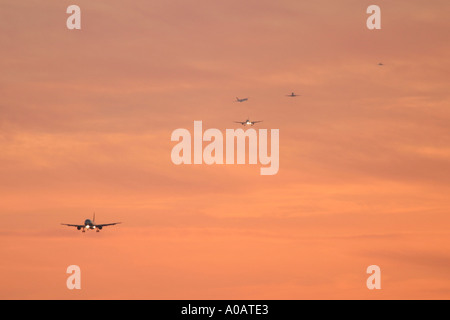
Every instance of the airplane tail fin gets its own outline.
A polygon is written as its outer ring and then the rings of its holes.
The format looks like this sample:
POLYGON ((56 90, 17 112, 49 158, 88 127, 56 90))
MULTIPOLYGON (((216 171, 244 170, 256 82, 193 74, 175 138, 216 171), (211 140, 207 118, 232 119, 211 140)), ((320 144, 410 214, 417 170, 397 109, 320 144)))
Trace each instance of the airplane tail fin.
POLYGON ((95 213, 94 211, 93 218, 93 223, 95 223, 95 213))

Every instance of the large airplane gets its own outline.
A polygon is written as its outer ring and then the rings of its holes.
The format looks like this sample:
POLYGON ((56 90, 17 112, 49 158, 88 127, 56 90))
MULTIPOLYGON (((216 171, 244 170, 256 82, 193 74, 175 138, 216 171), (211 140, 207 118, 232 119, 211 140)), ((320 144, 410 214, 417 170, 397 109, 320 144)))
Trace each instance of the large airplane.
POLYGON ((236 98, 236 102, 243 102, 248 101, 248 98, 244 98, 240 99, 237 97, 236 98))
POLYGON ((247 120, 243 122, 235 121, 233 122, 238 123, 239 123, 243 125, 244 126, 252 126, 257 123, 261 122, 263 121, 250 121, 248 118, 247 120))
POLYGON ((82 232, 85 232, 87 230, 96 230, 98 233, 103 227, 110 226, 119 224, 122 222, 103 224, 95 224, 95 212, 94 214, 92 222, 90 219, 86 219, 83 225, 65 224, 61 224, 64 225, 74 227, 78 228, 76 229, 78 230, 82 230, 82 232))
POLYGON ((290 97, 294 97, 301 96, 296 94, 293 92, 290 94, 285 96, 290 97))

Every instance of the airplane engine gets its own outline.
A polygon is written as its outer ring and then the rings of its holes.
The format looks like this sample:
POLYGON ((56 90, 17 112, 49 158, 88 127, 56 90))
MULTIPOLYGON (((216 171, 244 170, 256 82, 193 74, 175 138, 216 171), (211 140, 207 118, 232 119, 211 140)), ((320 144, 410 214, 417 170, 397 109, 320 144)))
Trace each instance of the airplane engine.
POLYGON ((81 227, 77 227, 77 230, 81 230, 81 227))
POLYGON ((100 226, 96 227, 100 230, 102 230, 102 226, 100 226))

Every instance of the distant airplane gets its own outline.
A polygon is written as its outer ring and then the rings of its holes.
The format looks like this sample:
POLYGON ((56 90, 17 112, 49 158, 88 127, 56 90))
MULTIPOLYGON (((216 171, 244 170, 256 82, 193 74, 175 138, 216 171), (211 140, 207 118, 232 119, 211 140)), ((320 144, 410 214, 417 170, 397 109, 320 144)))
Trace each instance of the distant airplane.
POLYGON ((235 121, 233 122, 238 123, 239 123, 243 125, 244 126, 253 126, 254 124, 262 122, 263 121, 250 121, 248 118, 247 120, 243 122, 235 121))
POLYGON ((301 96, 296 94, 293 92, 290 94, 285 96, 290 97, 294 97, 301 96))
POLYGON ((95 228, 98 233, 103 227, 110 226, 119 224, 122 222, 103 224, 95 224, 95 214, 94 212, 93 221, 89 220, 91 219, 86 219, 83 225, 63 224, 62 225, 70 226, 72 227, 76 227, 78 231, 82 229, 82 232, 85 232, 87 230, 91 230, 89 229, 95 230, 95 228))
POLYGON ((238 99, 240 98, 236 97, 236 102, 243 102, 248 101, 248 98, 238 99))
POLYGON ((383 66, 384 64, 380 62, 381 63, 378 63, 379 66, 383 66))

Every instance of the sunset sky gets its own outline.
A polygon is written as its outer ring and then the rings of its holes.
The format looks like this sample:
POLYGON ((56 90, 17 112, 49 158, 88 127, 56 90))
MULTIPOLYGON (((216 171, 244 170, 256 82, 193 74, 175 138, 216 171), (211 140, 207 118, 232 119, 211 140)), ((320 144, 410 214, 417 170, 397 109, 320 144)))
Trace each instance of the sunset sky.
POLYGON ((145 0, 50 0, 28 1, 0 0, 0 299, 450 299, 450 25, 448 0, 338 0, 226 0, 165 1, 145 0), (203 128, 232 129, 247 118, 265 121, 253 128, 280 129, 280 171, 274 176, 260 176, 260 165, 173 165, 171 133, 179 127, 193 131, 194 120, 203 120, 203 128), (60 223, 81 224, 96 211, 96 223, 124 222, 98 233, 77 231, 60 223), (382 30, 368 30, 366 8, 374 3, 381 7, 382 30), (66 29, 67 8, 74 3, 81 8, 81 30, 66 29), (66 269, 70 265, 80 265, 82 290, 68 290, 66 269), (366 267, 380 265, 382 290, 368 290, 366 267), (235 97, 250 97, 247 103, 234 103, 235 97), (293 91, 303 96, 295 98, 284 97, 293 91))

